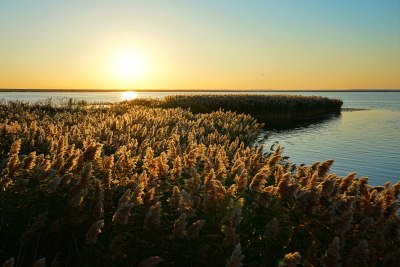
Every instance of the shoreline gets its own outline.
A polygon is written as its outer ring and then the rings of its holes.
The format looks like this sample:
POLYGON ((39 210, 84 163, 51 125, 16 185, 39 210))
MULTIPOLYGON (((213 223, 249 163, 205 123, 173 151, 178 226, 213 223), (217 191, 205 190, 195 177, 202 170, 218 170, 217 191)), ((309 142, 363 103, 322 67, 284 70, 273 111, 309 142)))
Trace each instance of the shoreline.
POLYGON ((361 108, 341 108, 341 112, 346 112, 361 111, 366 111, 371 110, 373 109, 361 108))

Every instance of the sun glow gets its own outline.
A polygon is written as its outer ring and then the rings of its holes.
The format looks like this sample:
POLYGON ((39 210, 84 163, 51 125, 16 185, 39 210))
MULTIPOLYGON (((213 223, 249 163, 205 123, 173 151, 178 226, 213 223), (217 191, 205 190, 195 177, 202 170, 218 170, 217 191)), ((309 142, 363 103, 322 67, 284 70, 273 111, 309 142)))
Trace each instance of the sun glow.
POLYGON ((122 95, 122 99, 125 100, 132 100, 137 98, 137 93, 133 91, 126 91, 128 92, 123 92, 122 95))
POLYGON ((115 56, 114 56, 112 64, 112 71, 114 78, 121 82, 132 82, 142 80, 146 74, 148 70, 147 64, 145 61, 143 56, 138 53, 131 51, 122 51, 115 56))

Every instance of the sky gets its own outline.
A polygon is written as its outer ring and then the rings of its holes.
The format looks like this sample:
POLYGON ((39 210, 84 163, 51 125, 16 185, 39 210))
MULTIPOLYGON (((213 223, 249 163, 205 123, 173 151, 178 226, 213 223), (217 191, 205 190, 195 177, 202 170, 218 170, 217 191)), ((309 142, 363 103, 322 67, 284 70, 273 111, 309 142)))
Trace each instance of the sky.
POLYGON ((115 0, 111 1, 43 0, 0 0, 0 88, 75 89, 280 89, 288 90, 327 89, 400 89, 400 0, 250 0, 161 0, 155 1, 115 0))

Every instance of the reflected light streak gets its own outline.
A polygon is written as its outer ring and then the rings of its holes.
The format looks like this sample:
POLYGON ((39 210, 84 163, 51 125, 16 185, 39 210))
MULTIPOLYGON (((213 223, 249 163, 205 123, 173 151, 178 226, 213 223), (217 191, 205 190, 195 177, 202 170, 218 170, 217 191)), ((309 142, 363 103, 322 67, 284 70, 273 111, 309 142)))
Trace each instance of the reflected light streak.
POLYGON ((128 92, 123 92, 121 98, 124 100, 132 100, 137 98, 137 92, 131 91, 126 91, 128 92))

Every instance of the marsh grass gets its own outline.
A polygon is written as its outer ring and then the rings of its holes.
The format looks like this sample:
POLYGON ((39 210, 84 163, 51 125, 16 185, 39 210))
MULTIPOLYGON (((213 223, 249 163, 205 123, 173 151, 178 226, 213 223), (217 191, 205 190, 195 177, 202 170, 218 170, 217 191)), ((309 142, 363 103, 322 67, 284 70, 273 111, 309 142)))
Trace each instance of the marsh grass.
POLYGON ((352 173, 344 178, 328 172, 334 161, 317 162, 311 166, 294 166, 283 157, 279 147, 269 151, 253 144, 260 132, 261 125, 248 115, 219 111, 195 114, 182 108, 150 108, 126 102, 111 105, 106 108, 79 106, 65 108, 11 102, 0 104, 0 261, 7 266, 42 266, 46 263, 53 266, 183 266, 300 266, 396 266, 400 257, 398 204, 400 192, 400 183, 378 187, 369 186, 368 179, 352 173))
POLYGON ((250 114, 261 122, 271 122, 284 120, 295 121, 307 120, 328 114, 335 113, 340 113, 343 102, 337 99, 330 99, 325 97, 317 96, 285 95, 262 95, 240 94, 235 94, 227 95, 173 95, 167 96, 161 99, 146 99, 140 98, 129 101, 130 104, 167 108, 179 108, 189 109, 195 113, 208 113, 222 109, 228 111, 240 113, 250 114))

